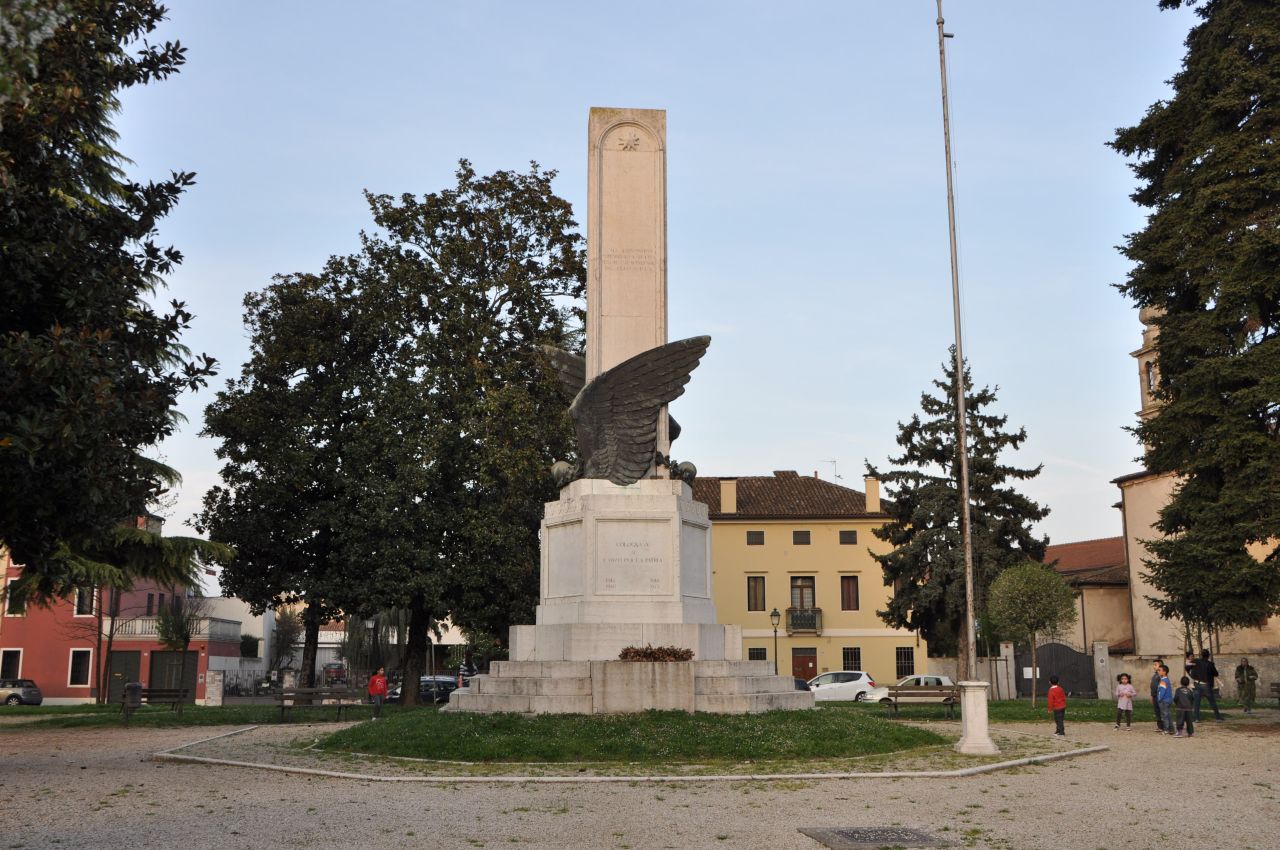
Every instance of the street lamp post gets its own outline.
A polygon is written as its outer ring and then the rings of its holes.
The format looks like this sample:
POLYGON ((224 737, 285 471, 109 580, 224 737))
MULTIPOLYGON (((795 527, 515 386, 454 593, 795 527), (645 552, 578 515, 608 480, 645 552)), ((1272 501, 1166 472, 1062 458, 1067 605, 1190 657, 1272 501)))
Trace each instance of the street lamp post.
POLYGON ((779 675, 778 654, 778 627, 782 616, 776 607, 770 613, 770 620, 773 628, 774 658, 775 676, 779 675))

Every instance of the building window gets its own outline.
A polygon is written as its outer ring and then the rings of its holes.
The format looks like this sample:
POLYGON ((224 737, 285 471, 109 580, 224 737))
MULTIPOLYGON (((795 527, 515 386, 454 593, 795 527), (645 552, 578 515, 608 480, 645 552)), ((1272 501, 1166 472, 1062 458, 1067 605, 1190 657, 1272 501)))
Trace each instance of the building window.
POLYGON ((1157 381, 1156 372, 1154 361, 1149 360, 1144 363, 1146 391, 1148 396, 1154 395, 1157 381))
POLYGON ((746 531, 747 542, 746 540, 748 546, 760 546, 764 545, 764 530, 752 531, 746 531))
POLYGON ((94 612, 94 588, 78 588, 76 592, 75 605, 75 616, 91 616, 94 612))
POLYGON ((153 593, 148 593, 147 595, 145 611, 145 616, 151 617, 154 613, 154 607, 155 597, 153 593))
POLYGON ((841 610, 848 611, 854 611, 859 610, 859 593, 858 576, 852 575, 840 575, 841 610))
POLYGON ((763 647, 748 647, 748 660, 755 661, 762 661, 767 660, 767 650, 763 647))
POLYGON ((115 617, 119 616, 122 593, 119 588, 111 589, 110 598, 110 616, 115 617))
POLYGON ((10 579, 7 584, 6 600, 5 611, 5 616, 25 616, 25 607, 21 601, 13 596, 11 592, 14 583, 17 579, 10 579))
POLYGON ((9 679, 21 677, 21 661, 22 649, 4 649, 0 651, 0 679, 9 679))
POLYGON ((839 530, 839 545, 857 545, 857 530, 839 530))
POLYGON ((807 530, 793 530, 793 545, 810 545, 811 541, 811 532, 807 530))
POLYGON ((842 647, 842 665, 844 670, 862 670, 861 647, 842 647))
POLYGON ((913 675, 915 674, 914 656, 914 647, 896 647, 896 675, 900 678, 913 675))
POLYGON ((161 609, 163 609, 165 602, 165 594, 159 593, 157 599, 157 610, 157 615, 161 609))
POLYGON ((765 576, 747 576, 747 611, 762 611, 766 610, 765 594, 765 576))
POLYGON ((88 686, 90 682, 90 666, 92 650, 86 649, 72 649, 70 655, 69 676, 68 685, 78 687, 88 686))
POLYGON ((815 577, 811 576, 791 576, 791 607, 799 609, 812 609, 816 607, 815 577))

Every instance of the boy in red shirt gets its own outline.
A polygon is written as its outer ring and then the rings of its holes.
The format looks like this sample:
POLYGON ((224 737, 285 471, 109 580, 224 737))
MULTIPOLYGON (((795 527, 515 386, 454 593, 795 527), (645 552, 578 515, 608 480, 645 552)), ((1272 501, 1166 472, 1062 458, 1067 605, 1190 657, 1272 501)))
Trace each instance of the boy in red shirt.
POLYGON ((1067 702, 1065 691, 1059 684, 1059 678, 1054 674, 1050 679, 1051 686, 1048 691, 1047 698, 1047 708, 1053 712, 1056 728, 1055 737, 1065 737, 1064 724, 1065 713, 1067 702))
POLYGON ((374 675, 369 678, 368 690, 373 706, 372 720, 377 720, 380 716, 380 712, 388 691, 384 667, 379 667, 374 675))

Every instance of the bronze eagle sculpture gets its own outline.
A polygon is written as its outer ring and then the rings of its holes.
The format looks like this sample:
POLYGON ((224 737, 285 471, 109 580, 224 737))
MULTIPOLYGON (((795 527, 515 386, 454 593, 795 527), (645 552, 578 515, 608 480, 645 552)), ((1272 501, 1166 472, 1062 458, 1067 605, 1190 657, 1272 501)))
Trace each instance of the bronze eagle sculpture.
MULTIPOLYGON (((585 362, 582 357, 548 346, 541 346, 562 384, 573 397, 569 412, 573 420, 579 452, 578 477, 605 479, 620 485, 631 484, 643 477, 655 459, 658 418, 662 407, 680 396, 710 343, 710 336, 699 336, 666 344, 643 352, 600 374, 588 384, 585 379, 585 362)), ((680 427, 669 418, 669 439, 675 439, 680 427)))

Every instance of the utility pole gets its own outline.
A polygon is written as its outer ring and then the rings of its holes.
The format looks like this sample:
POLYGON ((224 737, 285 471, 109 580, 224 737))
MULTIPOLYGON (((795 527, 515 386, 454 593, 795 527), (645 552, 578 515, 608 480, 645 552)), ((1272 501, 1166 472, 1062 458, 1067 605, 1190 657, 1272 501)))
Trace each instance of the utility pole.
POLYGON ((976 755, 990 755, 1000 752, 989 735, 988 714, 988 683, 977 681, 976 642, 974 612, 973 571, 966 429, 967 425, 956 231, 947 81, 945 39, 952 35, 945 32, 941 0, 937 0, 937 24, 942 97, 944 140, 946 161, 948 216, 955 341, 955 366, 957 433, 961 538, 965 572, 965 647, 967 657, 960 670, 962 734, 954 749, 962 753, 976 755))
POLYGON ((967 425, 962 338, 961 307, 958 269, 953 180, 953 167, 949 126, 949 106, 947 80, 945 39, 953 36, 945 31, 941 0, 937 0, 937 21, 943 116, 944 144, 946 160, 947 195, 951 277, 955 342, 955 366, 957 433, 957 451, 959 463, 959 489, 961 537, 965 574, 965 644, 967 659, 959 673, 963 680, 972 680, 976 675, 976 642, 973 587, 974 583, 970 515, 967 445, 967 425))

